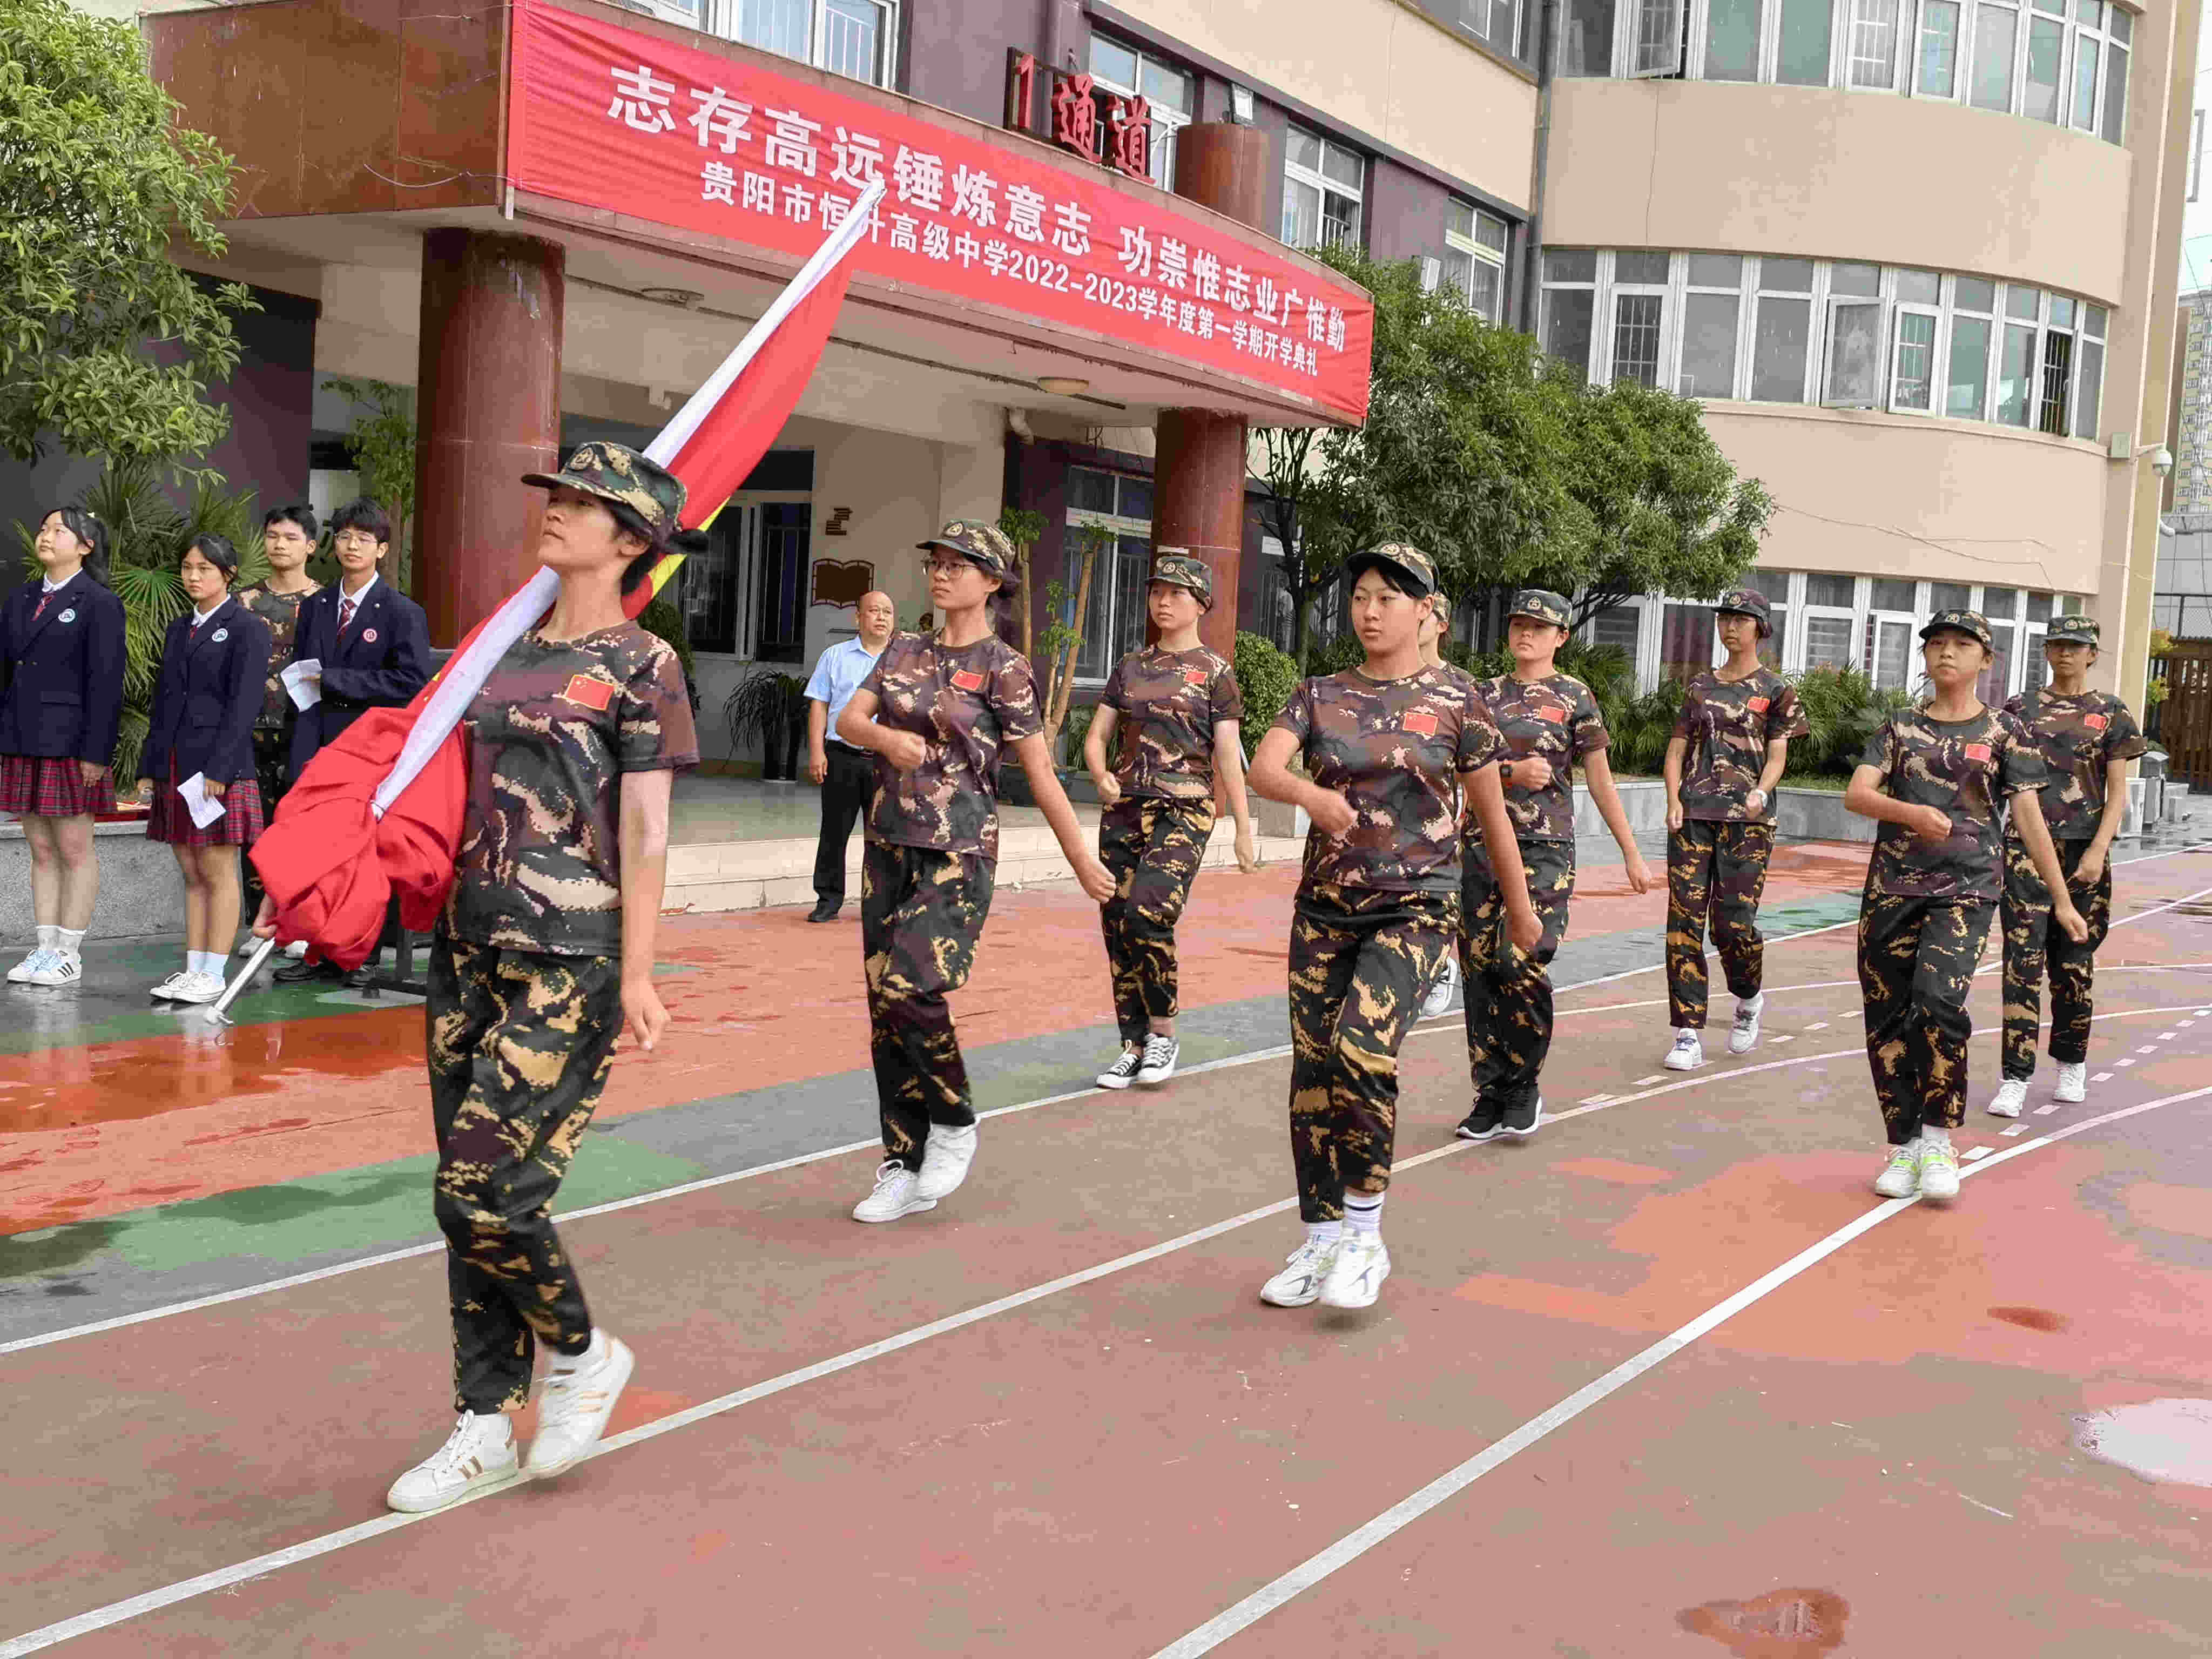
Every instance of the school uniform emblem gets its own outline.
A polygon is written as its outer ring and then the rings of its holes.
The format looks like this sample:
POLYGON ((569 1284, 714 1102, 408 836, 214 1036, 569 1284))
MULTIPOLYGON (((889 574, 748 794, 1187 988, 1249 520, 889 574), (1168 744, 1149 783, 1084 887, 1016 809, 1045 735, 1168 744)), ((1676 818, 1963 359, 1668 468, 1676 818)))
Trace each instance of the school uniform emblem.
POLYGON ((371 628, 364 630, 361 637, 363 642, 372 644, 375 642, 379 636, 376 629, 371 628))
POLYGON ((960 670, 955 672, 951 677, 951 684, 959 690, 971 693, 981 690, 986 684, 985 676, 974 671, 960 670))
MULTIPOLYGON (((74 621, 76 614, 73 608, 64 611, 58 617, 58 621, 62 623, 68 623, 74 621)), ((2100 718, 2098 723, 2102 724, 2100 718)))
POLYGON ((229 635, 226 627, 216 630, 210 637, 212 641, 219 643, 226 641, 229 635))
POLYGON ((1423 711, 1410 711, 1402 717, 1401 725, 1405 731, 1424 738, 1434 738, 1438 731, 1437 717, 1432 713, 1423 711))
POLYGON ((572 677, 562 694, 563 699, 599 712, 604 712, 611 707, 615 690, 611 684, 578 673, 572 677))

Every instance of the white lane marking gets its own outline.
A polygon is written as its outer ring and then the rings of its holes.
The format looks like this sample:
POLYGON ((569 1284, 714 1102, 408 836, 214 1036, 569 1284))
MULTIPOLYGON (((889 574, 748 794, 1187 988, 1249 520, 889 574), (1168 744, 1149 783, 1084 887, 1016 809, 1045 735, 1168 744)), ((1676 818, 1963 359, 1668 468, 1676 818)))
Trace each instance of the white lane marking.
POLYGON ((2156 1051, 2154 1045, 2146 1045, 2138 1048, 2136 1051, 2138 1054, 2154 1054, 2156 1051))
POLYGON ((2179 1033, 2172 1029, 2158 1034, 2153 1041, 2160 1042, 2172 1040, 2179 1033))
POLYGON ((1970 1504, 2004 1519, 2013 1520, 2016 1518, 2011 1514, 1973 1498, 1961 1492, 1955 1494, 1970 1504))
POLYGON ((1578 1103, 1584 1105, 1601 1105, 1610 1103, 1613 1097, 1607 1094, 1596 1094, 1584 1098, 1578 1103))
POLYGON ((1768 1039, 1770 1045, 1777 1045, 1790 1042, 1795 1040, 1795 1036, 1788 1034, 1780 1034, 1768 1039))
POLYGON ((2033 1115, 2049 1115, 2059 1110, 2059 1103, 2055 1102, 2035 1109, 2033 1115))
POLYGON ((2132 1066, 2136 1062, 2132 1057, 2124 1057, 2114 1061, 2115 1066, 2124 1068, 2132 1066))
POLYGON ((2195 1018, 2185 1018, 2177 1022, 2178 1027, 2192 1027, 2196 1023, 2195 1018))
POLYGON ((2097 1083, 2103 1083, 2110 1081, 2114 1074, 2108 1071, 2100 1073, 2094 1075, 2091 1080, 2097 1083))
POLYGON ((1808 1031, 1827 1029, 1831 1022, 1824 1020, 1812 1023, 1804 1029, 1808 1031))
POLYGON ((1964 1161, 1973 1162, 1986 1157, 1996 1149, 1984 1146, 1978 1146, 1964 1151, 1961 1156, 1964 1161))
MULTIPOLYGON (((1498 1468, 1884 1221, 1921 1201, 1916 1196, 1882 1203, 1535 1417, 1355 1530, 1158 1652, 1152 1659, 1197 1659, 1364 1554, 1498 1468)), ((1961 1178, 1978 1177, 2025 1153, 2107 1123, 2212 1094, 2211 1085, 2106 1114, 2021 1144, 1961 1170, 1961 1178)))
POLYGON ((1632 1086, 1639 1087, 1662 1081, 1664 1076, 1664 1073, 1645 1076, 1633 1080, 1632 1086))
POLYGON ((2000 1132, 2002 1136, 2008 1137, 2017 1136, 2024 1132, 2028 1126, 2022 1124, 2016 1124, 2000 1132))

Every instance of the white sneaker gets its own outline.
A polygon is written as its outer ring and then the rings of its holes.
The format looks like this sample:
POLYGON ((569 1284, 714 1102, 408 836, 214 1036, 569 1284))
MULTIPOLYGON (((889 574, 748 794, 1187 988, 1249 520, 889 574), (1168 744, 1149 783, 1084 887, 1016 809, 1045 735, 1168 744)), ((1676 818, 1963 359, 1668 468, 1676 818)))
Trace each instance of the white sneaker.
POLYGON ((1095 1080, 1098 1086, 1116 1090, 1126 1089, 1134 1079, 1142 1060, 1142 1050, 1125 1048, 1109 1068, 1098 1074, 1095 1080))
POLYGON ((1749 1052, 1758 1042, 1765 999, 1763 992, 1747 1001, 1740 1000, 1736 1003, 1735 1022, 1730 1035, 1729 1044, 1730 1054, 1741 1054, 1749 1052))
POLYGON ((2078 1103, 2086 1100, 2087 1077, 2086 1062, 2059 1062, 2054 1094, 2056 1101, 2066 1103, 2078 1103))
POLYGON ((1919 1190, 1919 1142, 1916 1140, 1892 1149, 1887 1163, 1873 1183, 1875 1192, 1886 1199, 1908 1198, 1919 1190))
POLYGON ((33 974, 42 969, 47 958, 56 954, 44 946, 37 946, 27 953, 22 960, 8 970, 5 977, 9 982, 21 983, 29 981, 33 974))
POLYGON ((1437 1018, 1447 1011, 1459 981, 1458 968, 1455 957, 1447 956, 1443 968, 1420 1007, 1419 1018, 1423 1020, 1437 1018))
POLYGON ((386 1492, 387 1507, 401 1512, 419 1513, 438 1510, 472 1492, 513 1479, 518 1472, 517 1455, 509 1420, 501 1413, 482 1415, 463 1412, 445 1444, 431 1456, 400 1474, 386 1492))
POLYGON ((76 983, 82 979, 82 965, 77 957, 56 951, 45 953, 45 961, 24 977, 23 983, 44 986, 64 986, 76 983))
POLYGON ((251 957, 259 947, 262 942, 260 939, 250 933, 238 945, 234 954, 241 958, 251 957))
POLYGON ((308 943, 304 939, 296 940, 283 947, 283 953, 289 960, 295 961, 303 960, 307 953, 308 943))
POLYGON ((1322 1280, 1319 1298, 1324 1305, 1341 1309, 1360 1309, 1372 1305, 1390 1268, 1389 1256, 1379 1235, 1346 1233, 1322 1280))
POLYGON ((221 997, 225 988, 225 980, 213 975, 187 973, 165 992, 158 993, 173 1002, 183 1004, 211 1004, 221 997))
POLYGON ((1672 1046, 1664 1057, 1662 1064, 1668 1069, 1685 1072, 1700 1067, 1703 1063, 1702 1046, 1698 1032, 1694 1028, 1677 1028, 1672 1046))
POLYGON ((1136 1084, 1146 1086, 1156 1086, 1167 1081, 1174 1075, 1179 1056, 1179 1042, 1172 1037, 1147 1036, 1140 1066, 1135 1075, 1136 1084))
POLYGON ((1987 1104, 1986 1110, 1990 1115, 2008 1118, 2015 1118, 2021 1115, 2027 1098, 2027 1083, 2026 1079, 2006 1079, 2002 1081, 2000 1088, 1987 1104))
POLYGON ((870 1223, 888 1223, 914 1212, 934 1207, 936 1200, 919 1198, 915 1191, 918 1175, 894 1159, 886 1161, 878 1168, 875 1188, 870 1195, 856 1205, 851 1213, 855 1220, 870 1223))
POLYGON ((542 1388, 538 1409, 539 1427, 528 1452, 527 1468, 534 1478, 558 1475, 574 1464, 596 1445, 634 1369, 634 1355, 622 1341, 595 1328, 594 1345, 604 1343, 605 1351, 598 1359, 571 1368, 556 1364, 549 1370, 542 1388))
POLYGON ((179 969, 149 988, 149 995, 157 999, 173 1000, 177 991, 188 981, 195 977, 189 970, 179 969))
POLYGON ((954 1127, 933 1125, 925 1143, 923 1159, 913 1196, 933 1205, 957 1189, 966 1178, 977 1148, 978 1127, 954 1127))
POLYGON ((1941 1201, 1955 1198, 1960 1190, 1959 1164, 1955 1150, 1948 1144, 1936 1144, 1923 1140, 1920 1147, 1917 1174, 1919 1192, 1926 1199, 1941 1201))
POLYGON ((1307 1239, 1287 1259, 1285 1267, 1269 1279, 1261 1289, 1261 1301, 1277 1307, 1297 1308, 1315 1304, 1341 1241, 1340 1236, 1322 1240, 1307 1239))

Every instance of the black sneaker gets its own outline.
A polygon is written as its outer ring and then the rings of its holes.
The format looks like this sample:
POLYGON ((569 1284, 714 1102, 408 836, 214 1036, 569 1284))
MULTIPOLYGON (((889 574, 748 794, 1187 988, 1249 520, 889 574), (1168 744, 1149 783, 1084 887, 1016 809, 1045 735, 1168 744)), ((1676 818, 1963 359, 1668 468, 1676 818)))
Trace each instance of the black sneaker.
POLYGON ((821 897, 806 919, 809 923, 825 923, 836 920, 842 908, 842 898, 821 897))
POLYGON ((1478 1101, 1455 1130, 1456 1138, 1479 1142, 1492 1139, 1501 1131, 1501 1114, 1497 1110, 1486 1108, 1478 1101))
POLYGON ((1540 1094, 1531 1097, 1526 1104, 1508 1108, 1504 1113, 1502 1126, 1504 1133, 1517 1137, 1524 1137, 1534 1134, 1542 1119, 1543 1103, 1540 1094))

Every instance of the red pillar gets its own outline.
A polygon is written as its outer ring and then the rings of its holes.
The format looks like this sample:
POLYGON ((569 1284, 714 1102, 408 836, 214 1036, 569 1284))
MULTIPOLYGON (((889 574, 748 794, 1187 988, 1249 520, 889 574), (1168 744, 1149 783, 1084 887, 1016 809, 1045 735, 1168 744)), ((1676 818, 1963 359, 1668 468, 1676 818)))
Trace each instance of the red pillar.
MULTIPOLYGON (((1233 655, 1237 619, 1248 431, 1242 418, 1198 410, 1164 410, 1157 417, 1154 544, 1186 547, 1209 564, 1216 601, 1200 624, 1202 641, 1224 656, 1233 655)), ((1176 135, 1176 193, 1259 228, 1265 206, 1269 148, 1265 135, 1255 128, 1201 122, 1185 127, 1176 135)))
POLYGON ((425 236, 421 306, 415 576, 416 596, 425 607, 433 644, 450 647, 532 573, 542 494, 519 482, 525 471, 552 470, 560 449, 560 380, 565 282, 562 246, 526 236, 441 228, 425 236))

